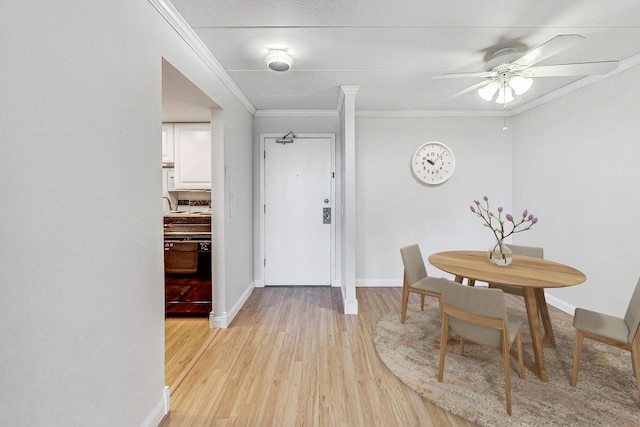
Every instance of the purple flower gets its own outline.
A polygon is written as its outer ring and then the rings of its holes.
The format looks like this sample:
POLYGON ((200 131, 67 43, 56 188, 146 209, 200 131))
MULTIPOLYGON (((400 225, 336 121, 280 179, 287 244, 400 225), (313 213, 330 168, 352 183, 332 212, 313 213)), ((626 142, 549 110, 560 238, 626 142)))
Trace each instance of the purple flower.
POLYGON ((522 218, 516 222, 511 214, 504 212, 503 206, 497 207, 498 216, 489 210, 488 196, 483 196, 484 203, 475 199, 470 206, 471 212, 482 218, 484 226, 490 228, 499 243, 513 234, 529 230, 532 226, 538 222, 538 218, 531 214, 526 208, 522 213, 522 218), (505 220, 503 220, 502 213, 505 213, 505 220))

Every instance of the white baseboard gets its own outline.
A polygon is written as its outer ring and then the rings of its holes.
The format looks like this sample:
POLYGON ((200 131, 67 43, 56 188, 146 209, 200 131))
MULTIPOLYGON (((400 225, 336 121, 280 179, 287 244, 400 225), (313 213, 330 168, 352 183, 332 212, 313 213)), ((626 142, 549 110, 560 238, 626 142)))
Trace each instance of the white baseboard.
POLYGON ((545 298, 548 304, 564 312, 573 316, 575 312, 576 306, 568 303, 561 299, 547 293, 545 293, 545 298))
POLYGON ((358 315, 358 304, 357 299, 347 299, 345 295, 345 289, 341 287, 341 294, 343 303, 344 313, 345 314, 351 314, 358 315))
POLYGON ((228 313, 224 312, 219 316, 215 316, 213 312, 211 312, 209 316, 209 327, 212 328, 226 328, 228 324, 227 319, 227 314, 228 313))
POLYGON ((213 312, 209 315, 209 322, 210 328, 227 328, 236 316, 251 294, 254 288, 254 284, 252 282, 242 295, 240 299, 236 303, 229 312, 224 312, 219 316, 215 316, 213 312))
POLYGON ((351 314, 358 315, 358 303, 356 299, 350 300, 343 299, 344 313, 345 314, 351 314))
POLYGON ((163 419, 168 413, 170 409, 170 392, 168 386, 164 386, 162 397, 156 405, 152 411, 143 422, 140 427, 157 427, 161 423, 163 419))

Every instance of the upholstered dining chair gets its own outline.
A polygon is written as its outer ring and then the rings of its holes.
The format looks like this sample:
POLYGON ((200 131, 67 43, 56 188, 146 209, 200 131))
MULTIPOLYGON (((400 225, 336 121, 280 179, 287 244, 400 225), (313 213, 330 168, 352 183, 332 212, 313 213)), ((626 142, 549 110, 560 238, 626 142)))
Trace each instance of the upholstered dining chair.
POLYGON ((522 322, 508 318, 503 291, 499 289, 484 289, 456 284, 443 287, 442 294, 442 330, 440 344, 440 354, 439 367, 437 379, 442 383, 447 343, 450 337, 450 331, 455 332, 460 340, 460 353, 464 356, 465 341, 502 349, 507 413, 511 416, 511 398, 510 365, 509 353, 514 344, 516 345, 520 379, 525 377, 520 328, 522 322))
POLYGON ((428 276, 419 245, 414 244, 409 246, 401 248, 400 251, 404 266, 403 292, 401 318, 401 324, 405 323, 409 295, 411 292, 420 294, 421 300, 421 310, 424 310, 424 304, 425 296, 437 298, 441 306, 440 295, 442 287, 450 282, 448 279, 431 277, 428 276))
POLYGON ((574 316, 573 325, 576 331, 573 368, 571 382, 571 386, 576 386, 583 341, 584 337, 620 348, 631 352, 632 368, 640 398, 640 278, 637 283, 626 312, 624 318, 620 318, 580 308, 576 308, 574 316))

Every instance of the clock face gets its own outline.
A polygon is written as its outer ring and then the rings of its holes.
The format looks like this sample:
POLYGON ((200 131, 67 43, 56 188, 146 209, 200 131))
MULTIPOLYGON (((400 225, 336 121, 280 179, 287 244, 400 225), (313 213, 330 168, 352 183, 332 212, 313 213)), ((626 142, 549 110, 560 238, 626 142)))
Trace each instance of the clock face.
POLYGON ((411 169, 416 179, 423 183, 431 185, 441 184, 451 177, 455 168, 455 158, 450 148, 444 144, 435 141, 428 142, 420 146, 415 152, 411 160, 411 169))

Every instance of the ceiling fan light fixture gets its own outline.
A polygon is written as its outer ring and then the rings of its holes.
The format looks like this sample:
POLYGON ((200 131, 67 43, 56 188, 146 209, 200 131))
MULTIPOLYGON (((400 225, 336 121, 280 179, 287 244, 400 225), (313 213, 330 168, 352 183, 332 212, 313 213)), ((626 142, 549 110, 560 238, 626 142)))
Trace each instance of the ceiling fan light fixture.
POLYGON ((528 91, 531 88, 533 81, 531 78, 522 77, 517 75, 513 75, 509 80, 509 86, 512 88, 516 95, 521 95, 528 91))
POLYGON ((492 101, 493 97, 498 90, 500 86, 499 82, 495 80, 492 81, 478 90, 478 93, 481 98, 486 101, 492 101))
POLYGON ((286 52, 281 50, 272 50, 267 53, 264 60, 269 69, 279 72, 284 72, 289 70, 293 64, 293 60, 290 55, 286 52))
POLYGON ((501 104, 505 104, 513 101, 514 99, 511 87, 507 86, 508 85, 504 85, 498 89, 498 95, 495 102, 501 104))

